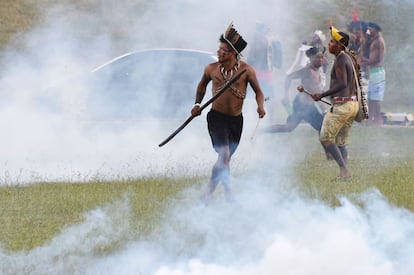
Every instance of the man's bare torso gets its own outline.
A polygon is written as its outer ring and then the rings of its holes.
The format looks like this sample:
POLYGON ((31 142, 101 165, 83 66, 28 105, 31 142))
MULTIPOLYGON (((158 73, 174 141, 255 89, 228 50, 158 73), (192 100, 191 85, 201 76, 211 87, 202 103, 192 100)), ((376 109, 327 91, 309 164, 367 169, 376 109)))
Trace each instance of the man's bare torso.
POLYGON ((356 86, 354 74, 353 70, 354 70, 352 61, 351 57, 347 56, 347 54, 343 52, 341 52, 336 58, 333 68, 331 72, 331 87, 335 85, 338 80, 337 75, 336 67, 336 63, 344 63, 344 68, 346 71, 346 87, 340 91, 339 91, 332 96, 335 97, 350 97, 354 95, 355 95, 356 86))
MULTIPOLYGON (((314 68, 309 65, 307 67, 303 68, 300 72, 300 76, 301 82, 305 89, 312 92, 313 93, 319 93, 322 91, 321 82, 321 73, 319 69, 320 68, 314 68)), ((304 93, 299 93, 298 96, 300 97, 300 101, 305 104, 314 104, 314 100, 310 97, 304 93)))
MULTIPOLYGON (((247 92, 247 80, 248 74, 243 74, 238 80, 219 97, 212 103, 212 109, 227 115, 234 116, 240 115, 242 112, 243 102, 247 92)), ((212 80, 212 92, 214 97, 216 91, 222 87, 226 82, 225 77, 227 77, 227 81, 232 77, 231 72, 224 76, 220 68, 220 63, 216 62, 209 65, 208 71, 209 75, 212 80)), ((241 61, 237 72, 234 72, 233 75, 247 67, 247 64, 241 61)))
POLYGON ((381 35, 379 35, 371 42, 370 51, 370 57, 371 55, 373 56, 373 60, 375 60, 373 64, 370 65, 373 67, 382 66, 385 49, 385 43, 381 35))

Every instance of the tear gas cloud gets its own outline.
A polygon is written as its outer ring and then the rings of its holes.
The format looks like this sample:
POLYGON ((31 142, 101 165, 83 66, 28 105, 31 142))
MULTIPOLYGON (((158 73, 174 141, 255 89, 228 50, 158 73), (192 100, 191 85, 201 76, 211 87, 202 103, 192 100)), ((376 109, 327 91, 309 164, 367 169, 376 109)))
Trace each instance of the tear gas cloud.
MULTIPOLYGON (((128 199, 85 213, 85 222, 65 229, 49 243, 25 253, 12 253, 0 252, 1 274, 53 274, 60 273, 83 274, 154 274, 158 275, 193 274, 216 274, 220 275, 239 274, 313 274, 362 274, 407 275, 413 272, 413 244, 414 216, 412 212, 392 207, 375 189, 359 195, 355 198, 364 202, 365 210, 345 198, 340 199, 342 206, 334 209, 317 201, 310 201, 292 193, 262 187, 270 182, 264 183, 259 187, 251 185, 258 178, 250 178, 245 180, 235 180, 239 187, 238 202, 230 205, 219 201, 208 207, 188 201, 177 202, 165 215, 159 229, 155 234, 141 241, 131 241, 121 249, 108 255, 97 255, 96 251, 112 243, 122 242, 129 229, 127 221, 130 206, 128 199)), ((194 190, 188 190, 186 195, 193 196, 194 190)))
MULTIPOLYGON (((221 4, 217 4, 218 14, 210 17, 202 14, 210 5, 188 1, 153 3, 143 12, 127 11, 134 6, 130 4, 123 8, 111 0, 96 6, 93 14, 71 6, 53 6, 46 15, 46 20, 32 31, 24 35, 27 41, 23 51, 10 49, 3 54, 4 64, 1 84, 3 93, 1 120, 4 130, 1 135, 3 145, 1 154, 2 184, 11 184, 37 181, 72 180, 87 180, 100 177, 106 179, 144 176, 162 173, 168 165, 177 173, 181 173, 178 168, 184 166, 190 152, 209 152, 209 139, 202 144, 183 142, 194 145, 198 149, 183 148, 179 146, 185 137, 189 139, 201 132, 192 125, 170 146, 158 150, 157 144, 174 130, 173 125, 179 126, 189 113, 191 105, 184 105, 183 115, 167 126, 154 119, 120 127, 109 124, 117 130, 108 130, 108 123, 94 124, 72 119, 88 107, 84 104, 89 86, 84 77, 95 67, 125 52, 149 48, 174 47, 205 50, 215 54, 219 36, 231 21, 236 22, 236 28, 247 38, 253 31, 257 19, 274 21, 271 16, 246 16, 250 14, 264 14, 259 9, 240 2, 229 3, 232 7, 231 16, 227 15, 229 9, 221 4), (58 101, 59 112, 46 112, 43 107, 49 107, 58 101), (125 29, 114 35, 122 35, 121 39, 114 39, 111 27, 125 29)), ((147 101, 145 107, 162 104, 165 91, 150 91, 159 94, 152 96, 152 101, 147 101)), ((198 163, 211 163, 214 154, 196 155, 192 161, 198 163)), ((187 91, 189 102, 194 100, 196 84, 187 91)), ((160 81, 155 74, 152 81, 160 81)), ((204 126, 203 138, 207 137, 205 127, 204 126)), ((100 109, 110 108, 108 104, 100 109)), ((152 114, 150 108, 146 113, 152 114)))
MULTIPOLYGON (((26 40, 24 51, 9 49, 3 53, 0 122, 3 127, 0 133, 1 185, 28 184, 38 181, 81 181, 160 176, 181 176, 208 175, 216 156, 211 147, 205 123, 205 115, 196 119, 165 147, 158 148, 158 144, 188 117, 166 120, 153 117, 127 122, 93 122, 74 119, 84 108, 85 91, 89 84, 74 76, 88 74, 93 68, 125 52, 156 47, 173 47, 199 49, 215 53, 219 36, 231 21, 248 42, 257 21, 265 22, 285 42, 284 62, 287 67, 305 33, 311 33, 322 26, 297 25, 307 21, 296 3, 285 1, 200 1, 184 0, 144 2, 128 1, 123 5, 110 0, 92 4, 81 9, 70 6, 53 6, 48 12, 45 21, 25 36, 26 40), (44 99, 60 102, 64 112, 41 108, 44 99), (58 93, 49 87, 60 87, 58 93)), ((232 162, 233 183, 237 188, 237 202, 230 205, 218 200, 209 208, 193 203, 201 190, 186 190, 182 200, 166 213, 160 228, 145 241, 137 240, 108 255, 96 255, 96 251, 108 244, 122 242, 122 235, 130 229, 127 220, 130 205, 128 199, 85 213, 85 222, 65 229, 49 243, 25 253, 0 251, 1 273, 23 274, 27 273, 120 274, 374 274, 412 274, 414 270, 414 217, 411 212, 393 207, 374 189, 354 198, 366 206, 363 210, 348 198, 341 198, 342 206, 334 209, 320 202, 301 197, 291 184, 295 179, 282 176, 295 162, 304 158, 302 153, 311 150, 320 150, 315 133, 315 147, 302 148, 302 137, 292 136, 288 144, 278 144, 275 137, 259 138, 253 143, 248 141, 257 122, 254 101, 247 99, 245 109, 245 128, 242 143, 232 162)), ((315 9, 321 10, 324 1, 315 2, 315 9)), ((380 151, 389 151, 384 140, 380 151)), ((159 99, 164 91, 153 91, 159 99)), ((331 18, 326 18, 320 25, 328 24, 331 18)), ((188 95, 194 99, 194 86, 188 95)))
MULTIPOLYGON (((188 0, 164 3, 154 2, 149 4, 134 1, 126 2, 125 7, 113 1, 95 2, 80 7, 55 5, 46 13, 44 21, 27 34, 23 50, 10 49, 3 51, 1 116, 0 120, 4 129, 1 134, 2 145, 0 166, 4 176, 2 184, 20 183, 41 180, 87 180, 93 177, 133 177, 146 176, 146 171, 157 174, 165 170, 165 166, 180 167, 185 166, 184 162, 196 151, 209 152, 209 141, 205 131, 193 126, 187 128, 172 145, 158 150, 156 145, 165 137, 185 120, 191 106, 183 105, 181 112, 182 116, 166 126, 155 119, 150 123, 137 123, 116 131, 106 131, 109 125, 85 124, 70 119, 86 109, 84 102, 89 86, 76 76, 84 76, 95 67, 125 52, 149 48, 168 47, 199 49, 215 53, 219 36, 231 21, 247 41, 251 40, 256 21, 265 22, 282 42, 284 53, 284 63, 286 67, 290 65, 289 58, 294 58, 296 47, 303 37, 309 38, 315 29, 320 29, 329 24, 334 7, 325 7, 323 1, 315 4, 315 14, 323 13, 331 16, 317 22, 318 26, 311 26, 310 15, 304 16, 299 4, 285 5, 283 1, 259 1, 253 5, 247 1, 231 1, 225 5, 217 2, 200 3, 188 0), (192 142, 198 149, 180 148, 177 143, 202 132, 203 144, 192 142), (39 111, 39 105, 47 105, 50 100, 59 102, 64 115, 39 111), (84 128, 93 129, 92 134, 85 134, 84 128), (205 14, 213 6, 214 12, 205 14)), ((246 125, 245 137, 253 127, 249 123, 256 124, 255 109, 251 104, 245 108, 246 125)), ((145 102, 146 107, 165 104, 162 99, 166 91, 153 91, 153 100, 145 102)), ((338 13, 334 21, 343 26, 350 20, 345 16, 350 13, 353 7, 348 7, 349 12, 338 13)), ((199 163, 212 163, 214 155, 196 155, 193 160, 199 163)), ((283 84, 283 70, 276 72, 276 90, 280 91, 283 84)), ((187 86, 187 100, 192 102, 195 92, 195 86, 187 86)), ((281 109, 279 102, 281 96, 278 92, 271 102, 281 109)), ((397 7, 384 3, 391 15, 397 7)), ((103 110, 109 109, 110 103, 99 107, 103 110)), ((157 75, 150 78, 155 82, 160 81, 157 75)), ((280 119, 285 120, 282 110, 280 119)), ((262 124, 269 122, 267 117, 262 124)), ((150 108, 146 113, 151 114, 150 108)))

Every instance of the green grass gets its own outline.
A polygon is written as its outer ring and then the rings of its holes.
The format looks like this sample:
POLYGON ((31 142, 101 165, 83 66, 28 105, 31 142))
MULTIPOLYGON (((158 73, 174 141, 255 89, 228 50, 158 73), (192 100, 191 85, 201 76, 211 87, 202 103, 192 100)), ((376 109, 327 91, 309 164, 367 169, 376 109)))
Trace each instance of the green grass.
POLYGON ((324 161, 324 156, 320 154, 308 155, 305 163, 299 163, 295 170, 298 171, 303 192, 312 197, 321 199, 334 205, 338 205, 338 196, 345 195, 357 194, 373 187, 377 188, 393 204, 397 206, 407 208, 414 212, 414 175, 411 171, 414 163, 414 147, 412 149, 414 133, 414 128, 367 128, 358 126, 353 129, 351 137, 351 144, 349 147, 350 158, 348 165, 353 174, 352 180, 345 181, 336 179, 339 174, 337 164, 333 161, 324 161))
MULTIPOLYGON (((174 199, 179 199, 182 191, 200 180, 189 178, 185 179, 169 178, 166 179, 147 179, 116 182, 62 183, 45 183, 26 186, 12 186, 0 187, 0 243, 3 248, 13 251, 28 250, 39 246, 51 240, 65 227, 82 222, 86 212, 122 199, 127 194, 131 207, 131 211, 126 218, 130 220, 131 227, 129 236, 124 239, 136 237, 139 233, 145 237, 156 229, 166 210, 174 199)), ((309 151, 303 161, 295 164, 292 170, 282 176, 297 179, 289 182, 298 183, 298 188, 306 197, 323 200, 334 207, 339 205, 338 196, 351 196, 376 187, 392 204, 414 211, 414 177, 412 171, 414 160, 414 151, 413 147, 414 128, 371 128, 355 127, 351 140, 349 166, 353 174, 353 179, 345 182, 334 180, 338 173, 338 168, 334 162, 327 162, 322 155, 314 133, 310 133, 307 142, 313 150, 309 151)), ((24 33, 35 27, 42 19, 43 13, 53 0, 2 0, 0 4, 0 48, 4 49, 11 44, 24 49, 24 33)), ((387 57, 387 68, 390 77, 387 83, 387 96, 384 109, 392 111, 410 110, 412 102, 412 94, 410 88, 400 87, 410 75, 400 70, 402 60, 410 55, 397 54, 396 48, 410 43, 391 43, 402 39, 395 30, 396 26, 405 27, 398 22, 390 22, 393 18, 382 17, 383 26, 395 26, 384 29, 390 51, 387 57)), ((95 11, 100 2, 96 1, 77 0, 69 2, 87 10, 95 11)), ((312 22, 309 26, 325 23, 320 21, 323 16, 308 17, 312 22)), ((292 135, 278 136, 279 141, 288 144, 292 135)), ((406 18, 411 18, 411 10, 406 10, 406 18)), ((132 6, 137 1, 125 1, 132 6)), ((298 129, 295 134, 300 136, 302 130, 298 129)), ((112 27, 121 34, 116 25, 112 27)), ((380 12, 389 10, 377 8, 380 12)), ((375 19, 374 15, 366 17, 375 19)), ((401 22, 408 21, 402 18, 401 22)))
POLYGON ((332 161, 328 163, 321 159, 316 159, 312 158, 306 165, 302 165, 296 168, 300 173, 301 182, 300 186, 302 191, 308 196, 326 201, 333 206, 339 206, 338 197, 361 193, 371 188, 375 187, 393 204, 397 206, 407 208, 414 212, 414 176, 411 172, 413 159, 405 159, 397 160, 392 163, 379 160, 365 159, 353 159, 349 161, 348 165, 353 174, 352 180, 344 180, 336 179, 339 173, 336 163, 332 161))
POLYGON ((34 248, 50 240, 66 226, 78 223, 83 221, 82 213, 119 200, 128 193, 132 211, 131 217, 126 217, 133 221, 134 227, 130 230, 145 235, 153 231, 168 204, 169 199, 173 198, 182 190, 190 185, 192 179, 146 179, 144 180, 117 182, 93 182, 80 184, 74 183, 44 183, 27 186, 5 187, 0 187, 0 242, 5 248, 15 251, 34 248))
MULTIPOLYGON (((41 245, 55 237, 65 227, 82 222, 84 213, 120 200, 127 194, 132 212, 125 217, 132 226, 124 237, 126 242, 129 239, 144 238, 155 231, 171 203, 177 203, 180 199, 193 200, 199 198, 182 198, 182 191, 198 183, 201 179, 187 178, 154 178, 148 179, 111 182, 69 183, 42 183, 25 186, 9 186, 0 188, 0 241, 4 248, 13 251, 27 250, 41 245)), ((315 139, 314 130, 309 127, 299 127, 296 131, 296 137, 304 136, 303 142, 308 143, 310 150, 302 161, 293 164, 293 168, 279 176, 297 185, 297 189, 306 197, 321 200, 334 207, 339 205, 338 197, 345 196, 350 198, 372 188, 376 188, 394 205, 414 211, 414 177, 411 166, 414 162, 414 151, 410 146, 414 137, 414 128, 373 128, 355 127, 351 138, 349 167, 353 174, 353 179, 346 181, 336 180, 339 171, 335 162, 325 160, 320 148, 315 139)), ((286 145, 292 137, 288 134, 275 136, 286 145)), ((114 249, 117 243, 103 249, 114 249)))

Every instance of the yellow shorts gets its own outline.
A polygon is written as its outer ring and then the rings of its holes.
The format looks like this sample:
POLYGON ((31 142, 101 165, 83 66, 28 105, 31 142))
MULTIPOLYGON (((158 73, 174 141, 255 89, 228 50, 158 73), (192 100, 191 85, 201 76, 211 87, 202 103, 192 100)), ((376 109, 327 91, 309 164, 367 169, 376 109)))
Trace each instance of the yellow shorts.
POLYGON ((350 133, 352 124, 356 115, 358 111, 358 102, 352 101, 347 102, 334 104, 330 111, 327 112, 324 118, 320 134, 320 141, 330 141, 335 143, 339 146, 347 145, 349 142, 350 133))

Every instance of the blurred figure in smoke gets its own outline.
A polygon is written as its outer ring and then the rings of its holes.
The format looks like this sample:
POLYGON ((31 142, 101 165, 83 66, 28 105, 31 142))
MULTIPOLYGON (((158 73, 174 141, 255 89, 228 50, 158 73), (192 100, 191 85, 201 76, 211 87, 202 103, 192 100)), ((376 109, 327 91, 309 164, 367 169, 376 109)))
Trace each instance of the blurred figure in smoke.
POLYGON ((347 157, 347 153, 346 146, 349 142, 349 140, 352 124, 358 111, 358 103, 355 96, 356 86, 356 80, 354 76, 354 66, 353 61, 349 55, 345 51, 349 42, 349 35, 339 31, 331 25, 331 39, 329 43, 329 52, 335 56, 335 60, 331 72, 330 88, 326 91, 322 93, 316 93, 312 95, 313 99, 317 101, 326 96, 330 96, 332 104, 331 110, 327 112, 323 120, 320 136, 320 140, 325 148, 333 157, 339 166, 341 178, 350 178, 351 174, 346 165, 347 157))
MULTIPOLYGON (((269 126, 263 129, 262 132, 272 133, 289 132, 293 131, 303 120, 310 124, 319 134, 321 129, 324 115, 320 112, 316 106, 315 101, 308 95, 304 93, 298 93, 293 102, 293 113, 289 115, 286 121, 286 124, 278 124, 269 126)), ((310 63, 305 67, 287 75, 285 79, 284 96, 284 100, 289 102, 289 90, 292 80, 297 79, 301 79, 301 85, 307 90, 320 93, 324 87, 322 80, 321 70, 320 69, 323 63, 324 58, 325 48, 313 47, 306 51, 306 56, 310 59, 310 63)), ((330 155, 325 151, 327 158, 331 159, 330 155)))
MULTIPOLYGON (((273 98, 274 94, 274 78, 273 74, 275 69, 280 69, 282 65, 282 50, 280 42, 276 39, 275 35, 270 32, 270 28, 263 22, 256 22, 256 27, 254 36, 249 51, 247 61, 255 70, 259 81, 265 95, 264 97, 273 98)), ((274 107, 270 107, 270 112, 274 107)))
MULTIPOLYGON (((321 30, 315 30, 310 41, 309 45, 306 40, 302 42, 301 46, 298 49, 294 61, 286 73, 288 75, 296 70, 301 69, 308 65, 310 61, 309 57, 306 55, 306 51, 313 47, 317 47, 321 51, 325 48, 324 44, 326 37, 321 30)), ((322 64, 319 69, 321 78, 322 87, 325 87, 326 81, 326 72, 328 64, 328 57, 324 53, 322 64)), ((282 104, 285 108, 289 116, 293 111, 290 102, 286 100, 286 96, 282 100, 282 104)), ((324 108, 324 106, 320 104, 320 108, 324 108)))
POLYGON ((305 52, 313 46, 308 45, 307 41, 305 39, 297 50, 294 62, 292 64, 288 70, 287 70, 286 74, 289 74, 296 70, 304 67, 308 64, 309 60, 306 56, 305 52))
MULTIPOLYGON (((367 22, 358 20, 359 13, 355 11, 353 13, 353 21, 347 25, 350 35, 350 39, 348 49, 353 52, 357 55, 360 61, 369 57, 369 46, 367 34, 367 22)), ((361 85, 367 95, 368 83, 368 70, 367 66, 362 66, 361 61, 360 64, 360 69, 361 85)))
POLYGON ((264 108, 264 95, 260 87, 254 68, 240 59, 242 50, 247 46, 247 43, 242 37, 233 27, 231 23, 226 31, 219 39, 220 43, 217 52, 218 62, 212 63, 206 66, 203 74, 196 91, 195 104, 191 111, 192 116, 196 116, 201 114, 200 104, 205 96, 207 84, 212 80, 212 90, 213 94, 236 74, 238 70, 242 70, 246 69, 246 72, 218 98, 212 102, 212 106, 207 115, 207 119, 208 129, 214 149, 218 154, 218 158, 212 169, 212 174, 206 192, 203 196, 203 199, 207 204, 220 181, 224 187, 225 195, 227 200, 231 201, 232 197, 230 187, 230 161, 239 144, 243 127, 243 120, 242 109, 247 90, 248 83, 254 91, 257 104, 257 111, 259 118, 263 118, 266 114, 264 108))
POLYGON ((354 51, 359 56, 360 60, 364 57, 368 57, 369 53, 367 45, 368 44, 366 32, 367 32, 367 23, 363 21, 352 21, 348 26, 348 30, 350 33, 349 49, 350 51, 354 51))
MULTIPOLYGON (((306 51, 313 47, 317 47, 321 49, 326 48, 323 44, 326 39, 326 38, 322 31, 321 30, 317 30, 313 33, 312 37, 311 42, 308 44, 306 40, 303 41, 301 45, 298 49, 294 61, 290 67, 285 74, 289 74, 298 69, 304 68, 310 61, 308 57, 306 55, 306 51)), ((327 60, 324 60, 324 62, 322 68, 325 68, 325 72, 326 72, 327 60)))
POLYGON ((381 33, 381 27, 377 24, 369 21, 368 25, 369 49, 369 53, 368 57, 363 57, 361 61, 361 67, 368 67, 368 74, 369 78, 368 87, 368 104, 369 116, 368 125, 382 126, 381 103, 383 101, 385 90, 385 79, 386 77, 383 62, 385 54, 385 42, 381 33))
MULTIPOLYGON (((326 53, 325 52, 326 46, 325 48, 324 42, 326 41, 326 37, 321 30, 316 30, 314 33, 314 34, 311 41, 310 46, 319 48, 319 50, 323 52, 323 56, 322 65, 320 68, 322 69, 322 73, 321 75, 324 81, 326 81, 325 72, 326 74, 328 63, 328 58, 326 53)), ((324 86, 325 84, 327 82, 324 82, 324 86)))

